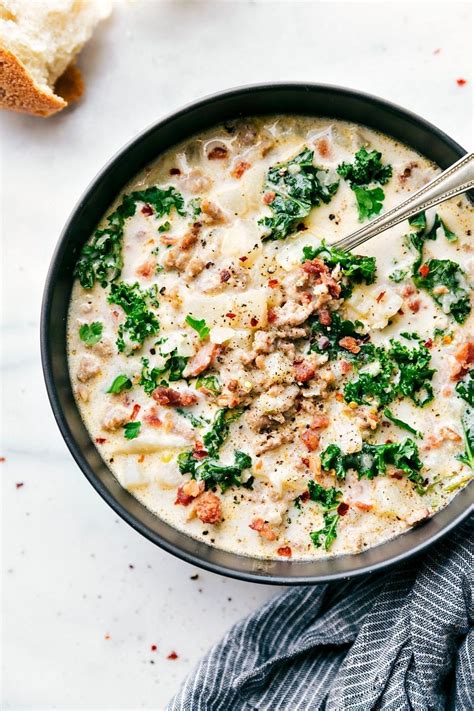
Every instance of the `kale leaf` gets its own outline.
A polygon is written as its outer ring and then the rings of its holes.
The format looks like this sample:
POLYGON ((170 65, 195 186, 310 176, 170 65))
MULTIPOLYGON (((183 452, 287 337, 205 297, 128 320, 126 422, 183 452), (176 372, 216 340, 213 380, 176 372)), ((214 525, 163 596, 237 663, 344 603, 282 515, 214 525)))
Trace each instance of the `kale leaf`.
POLYGON ((132 383, 130 379, 126 375, 120 374, 114 380, 109 388, 106 392, 114 394, 119 394, 125 390, 128 390, 132 388, 132 383))
POLYGON ((471 312, 470 294, 465 273, 457 263, 451 260, 430 259, 419 267, 413 277, 413 281, 418 288, 425 289, 432 297, 435 302, 442 308, 445 313, 450 313, 456 322, 463 323, 471 312))
POLYGON ((349 352, 339 345, 339 341, 346 336, 354 337, 359 342, 365 339, 365 335, 357 330, 362 327, 362 323, 358 321, 353 322, 342 318, 337 312, 332 312, 332 321, 330 325, 323 325, 316 316, 311 318, 310 322, 313 338, 310 348, 311 351, 319 353, 326 353, 332 358, 336 357, 339 353, 343 353, 346 358, 350 356, 349 352))
POLYGON ((118 331, 117 345, 119 352, 124 352, 128 345, 128 356, 142 346, 146 338, 155 335, 159 329, 159 322, 154 312, 149 309, 147 303, 150 294, 141 290, 138 283, 130 284, 124 282, 112 283, 107 302, 119 305, 124 311, 126 315, 124 323, 120 324, 118 331))
POLYGON ((97 280, 103 288, 120 276, 123 265, 122 246, 125 220, 135 214, 137 202, 141 201, 152 207, 157 218, 170 214, 173 207, 181 215, 185 215, 184 201, 182 195, 172 187, 162 189, 155 186, 142 190, 133 192, 124 196, 121 203, 107 218, 108 225, 103 229, 97 229, 91 241, 85 244, 75 267, 75 273, 84 289, 91 289, 97 280))
POLYGON ((313 480, 308 480, 308 489, 311 500, 320 503, 324 509, 329 510, 336 508, 338 506, 340 497, 342 496, 342 492, 334 487, 325 488, 313 480))
POLYGON ((103 329, 103 324, 100 322, 93 322, 89 324, 83 324, 79 329, 79 337, 87 346, 91 346, 97 343, 101 340, 103 329))
POLYGON ((455 389, 458 395, 466 401, 470 406, 474 408, 474 369, 471 369, 465 376, 465 377, 456 384, 455 389))
POLYGON ((381 187, 377 187, 372 189, 365 187, 353 186, 352 189, 355 193, 357 204, 359 217, 359 221, 362 222, 379 214, 383 206, 383 201, 385 197, 385 194, 381 187))
POLYGON ((370 183, 377 182, 385 185, 392 176, 392 166, 388 164, 385 165, 381 163, 382 153, 375 150, 368 152, 365 147, 361 147, 355 155, 354 163, 341 163, 337 169, 338 174, 346 180, 352 185, 366 185, 370 183))
POLYGON ((130 440, 135 438, 139 435, 141 427, 141 422, 137 421, 132 421, 134 422, 129 422, 124 425, 124 434, 125 438, 130 440))
POLYGON ((190 326, 198 333, 200 340, 204 340, 208 337, 210 330, 206 323, 205 319, 198 320, 194 318, 190 315, 187 315, 185 321, 190 326))
POLYGON ((318 206, 322 203, 329 203, 338 188, 339 181, 326 184, 326 171, 313 165, 314 152, 307 147, 291 160, 271 167, 267 174, 265 186, 265 190, 274 197, 269 206, 273 214, 259 220, 259 224, 264 226, 267 230, 262 239, 278 240, 285 238, 296 229, 298 223, 309 215, 312 208, 318 206))
POLYGON ((175 348, 170 354, 163 366, 150 368, 148 358, 142 357, 142 369, 139 383, 143 388, 146 394, 150 395, 159 383, 166 387, 168 385, 168 381, 173 382, 183 379, 183 372, 189 359, 187 356, 179 356, 175 348))
POLYGON ((243 414, 243 409, 239 408, 224 408, 217 411, 213 422, 210 429, 204 436, 203 441, 206 449, 210 456, 216 456, 218 452, 228 435, 231 423, 239 418, 243 414))
POLYGON ((336 513, 325 512, 323 517, 324 523, 324 527, 317 531, 310 533, 310 537, 315 547, 320 548, 323 544, 326 551, 330 549, 334 541, 337 537, 337 526, 340 516, 336 513))
POLYGON ((204 481, 207 488, 212 488, 218 485, 223 493, 232 486, 251 488, 253 481, 253 476, 243 483, 241 477, 243 472, 252 466, 252 461, 249 455, 237 450, 234 453, 234 464, 224 464, 218 460, 211 458, 199 460, 193 457, 192 451, 181 452, 178 456, 178 466, 181 474, 189 474, 195 479, 204 481))
POLYGON ((474 411, 467 407, 462 418, 462 422, 465 444, 465 451, 457 457, 460 461, 469 467, 474 470, 474 411))
POLYGON ((204 388, 216 395, 221 392, 221 388, 219 380, 217 376, 211 375, 202 375, 197 378, 195 385, 196 389, 204 388))
POLYGON ((209 421, 202 417, 197 416, 190 412, 181 408, 176 408, 176 411, 182 416, 190 421, 192 426, 196 428, 202 428, 205 424, 209 422, 209 421))
POLYGON ((331 270, 338 266, 340 268, 344 281, 344 285, 340 295, 345 299, 351 295, 354 284, 364 283, 369 285, 375 281, 376 271, 376 261, 374 257, 353 254, 349 252, 328 245, 323 241, 320 247, 305 246, 303 249, 303 257, 302 261, 312 260, 319 257, 331 270))
POLYGON ((400 419, 394 416, 392 412, 386 407, 383 412, 384 416, 393 423, 399 427, 409 432, 415 436, 419 438, 423 438, 423 435, 412 427, 407 423, 400 419))

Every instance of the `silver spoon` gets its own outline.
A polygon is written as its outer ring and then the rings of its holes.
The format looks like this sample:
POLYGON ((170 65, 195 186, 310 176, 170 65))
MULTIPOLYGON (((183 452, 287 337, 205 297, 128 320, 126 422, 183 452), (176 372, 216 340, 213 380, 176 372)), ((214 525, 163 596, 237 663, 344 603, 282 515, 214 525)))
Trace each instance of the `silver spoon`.
POLYGON ((404 202, 382 215, 374 219, 365 226, 349 235, 330 245, 348 251, 350 251, 380 233, 425 210, 460 194, 468 191, 474 187, 474 153, 467 154, 420 189, 408 197, 404 202))

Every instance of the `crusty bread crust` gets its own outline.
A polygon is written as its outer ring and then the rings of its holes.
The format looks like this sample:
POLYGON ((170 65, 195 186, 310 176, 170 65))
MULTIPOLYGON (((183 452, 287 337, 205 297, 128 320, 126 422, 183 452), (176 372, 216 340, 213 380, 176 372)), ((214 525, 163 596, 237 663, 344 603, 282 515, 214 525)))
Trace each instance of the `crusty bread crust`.
POLYGON ((54 89, 56 94, 67 102, 67 104, 78 100, 84 94, 84 82, 80 69, 74 64, 70 64, 56 82, 54 89))
POLYGON ((46 117, 53 114, 67 106, 67 102, 59 96, 45 92, 35 82, 21 61, 16 58, 11 52, 0 46, 0 108, 46 117))

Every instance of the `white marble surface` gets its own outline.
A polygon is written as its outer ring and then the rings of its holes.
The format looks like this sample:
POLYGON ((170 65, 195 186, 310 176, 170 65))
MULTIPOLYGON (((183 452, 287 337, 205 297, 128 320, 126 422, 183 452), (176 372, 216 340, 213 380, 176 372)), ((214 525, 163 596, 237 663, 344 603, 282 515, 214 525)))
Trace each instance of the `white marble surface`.
POLYGON ((269 80, 308 80, 344 85, 372 92, 400 103, 431 120, 467 147, 470 143, 472 70, 471 61, 472 26, 469 3, 209 2, 159 2, 139 0, 118 5, 111 20, 87 47, 80 60, 87 82, 87 97, 78 107, 47 121, 9 114, 1 115, 3 269, 3 436, 1 469, 3 489, 3 709, 161 709, 202 653, 236 620, 276 592, 274 588, 240 583, 201 571, 196 581, 190 578, 199 571, 159 550, 122 522, 94 492, 72 460, 53 421, 42 380, 38 338, 39 308, 47 266, 62 226, 83 189, 106 160, 135 133, 164 114, 200 96, 234 85, 269 80), (165 659, 172 650, 180 655, 176 661, 165 659), (464 87, 455 82, 460 76, 470 80, 464 87))

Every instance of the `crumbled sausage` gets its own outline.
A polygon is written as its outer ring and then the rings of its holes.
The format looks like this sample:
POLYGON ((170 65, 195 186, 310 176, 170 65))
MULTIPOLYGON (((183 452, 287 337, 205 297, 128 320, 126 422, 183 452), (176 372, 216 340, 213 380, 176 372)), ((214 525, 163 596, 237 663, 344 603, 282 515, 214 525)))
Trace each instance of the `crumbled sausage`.
POLYGON ((84 383, 88 381, 97 375, 100 371, 100 364, 97 358, 90 355, 86 355, 81 358, 78 369, 76 375, 78 380, 84 383))
POLYGON ((250 529, 257 531, 259 535, 269 541, 273 541, 276 540, 277 536, 276 532, 272 528, 269 523, 265 521, 261 518, 255 518, 249 525, 250 529))
POLYGON ((308 381, 315 376, 316 368, 316 364, 307 359, 302 359, 301 361, 294 363, 293 367, 293 371, 296 381, 303 383, 308 381))
POLYGON ((315 451, 319 447, 320 437, 316 431, 312 429, 306 429, 301 436, 301 439, 309 451, 315 451))
POLYGON ((160 386, 153 391, 152 394, 153 399, 161 405, 164 406, 178 407, 176 406, 187 407, 196 403, 198 399, 194 393, 188 390, 186 391, 180 391, 167 387, 162 387, 160 386))
POLYGON ((110 431, 114 431, 125 424, 130 420, 130 415, 128 410, 120 404, 109 409, 105 414, 102 421, 102 425, 103 429, 110 431))
POLYGON ((222 519, 222 506, 221 499, 215 494, 209 491, 201 494, 196 498, 195 510, 197 516, 203 523, 216 524, 222 519))
POLYGON ((194 356, 188 362, 183 372, 184 378, 198 375, 207 369, 214 361, 221 349, 219 345, 210 342, 202 346, 194 356))
POLYGON ((358 342, 355 338, 350 336, 346 336, 339 340, 339 345, 346 350, 354 354, 360 353, 361 348, 358 342))

